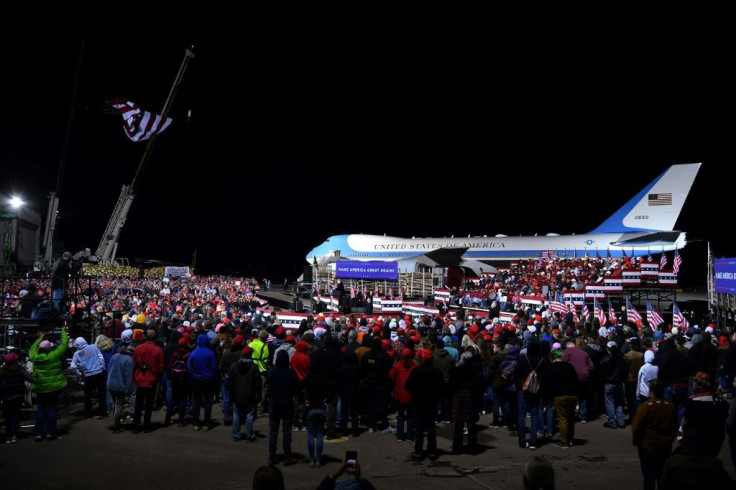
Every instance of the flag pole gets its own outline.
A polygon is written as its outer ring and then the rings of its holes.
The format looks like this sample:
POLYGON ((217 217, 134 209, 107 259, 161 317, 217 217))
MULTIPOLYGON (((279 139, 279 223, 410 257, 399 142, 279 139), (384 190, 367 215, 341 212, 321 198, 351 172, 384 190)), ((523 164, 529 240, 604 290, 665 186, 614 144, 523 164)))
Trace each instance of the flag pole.
MULTIPOLYGON (((194 47, 193 45, 185 50, 185 54, 175 79, 173 83, 160 115, 162 118, 166 118, 175 97, 188 64, 191 59, 195 56, 193 51, 194 47)), ((140 173, 148 161, 157 140, 158 133, 154 133, 152 137, 148 141, 146 148, 140 162, 130 186, 131 192, 140 173)))

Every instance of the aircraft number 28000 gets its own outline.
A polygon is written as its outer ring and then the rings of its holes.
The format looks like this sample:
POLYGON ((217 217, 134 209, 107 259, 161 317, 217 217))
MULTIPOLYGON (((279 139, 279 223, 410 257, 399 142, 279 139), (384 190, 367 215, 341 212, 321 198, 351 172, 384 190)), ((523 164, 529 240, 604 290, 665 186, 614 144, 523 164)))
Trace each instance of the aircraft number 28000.
POLYGON ((647 215, 635 215, 634 219, 639 220, 645 220, 649 219, 649 216, 647 215))

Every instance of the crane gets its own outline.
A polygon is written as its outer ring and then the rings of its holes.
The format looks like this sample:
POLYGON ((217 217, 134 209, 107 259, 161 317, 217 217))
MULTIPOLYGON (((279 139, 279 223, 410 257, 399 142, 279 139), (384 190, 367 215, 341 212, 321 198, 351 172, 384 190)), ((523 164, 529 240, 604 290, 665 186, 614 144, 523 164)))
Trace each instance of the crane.
MULTIPOLYGON (((148 141, 147 145, 131 184, 122 186, 121 193, 95 253, 95 257, 90 257, 90 261, 96 261, 100 264, 111 264, 116 263, 116 255, 120 234, 125 223, 128 212, 135 196, 134 191, 135 184, 142 170, 148 161, 157 140, 158 134, 154 134, 148 141)), ((194 56, 194 47, 190 46, 185 51, 184 57, 161 113, 162 117, 166 118, 189 62, 194 56)))

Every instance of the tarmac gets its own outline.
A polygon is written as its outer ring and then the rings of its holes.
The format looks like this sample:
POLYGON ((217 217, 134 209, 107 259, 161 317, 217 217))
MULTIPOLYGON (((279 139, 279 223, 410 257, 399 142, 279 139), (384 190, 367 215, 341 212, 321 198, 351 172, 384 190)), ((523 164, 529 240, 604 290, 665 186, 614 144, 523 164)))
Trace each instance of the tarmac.
MULTIPOLYGON (((231 428, 222 424, 219 404, 213 407, 214 428, 207 432, 194 432, 191 427, 162 426, 164 409, 153 413, 154 431, 135 434, 128 430, 115 435, 111 430, 111 419, 84 419, 74 414, 60 420, 59 439, 35 443, 31 427, 24 427, 18 444, 0 444, 0 480, 3 489, 66 489, 70 488, 181 489, 195 488, 244 489, 252 488, 252 477, 257 468, 268 463, 268 421, 264 416, 255 420, 256 441, 231 442, 231 428)), ((556 487, 612 490, 642 488, 642 481, 636 449, 632 444, 630 428, 610 429, 602 427, 606 417, 584 424, 575 424, 575 445, 567 450, 554 446, 555 437, 547 441, 540 439, 536 450, 518 448, 517 437, 511 437, 505 429, 489 428, 490 414, 480 417, 479 450, 477 454, 452 455, 450 451, 453 425, 440 424, 437 429, 439 457, 436 461, 410 459, 414 443, 397 441, 395 434, 361 432, 359 436, 325 441, 322 468, 311 468, 308 462, 306 432, 292 432, 292 450, 296 457, 294 461, 279 461, 277 466, 283 473, 287 489, 315 489, 323 478, 337 469, 347 450, 356 450, 363 475, 376 489, 521 489, 523 467, 530 456, 537 453, 547 458, 555 469, 556 487)), ((726 439, 720 457, 730 475, 735 476, 726 439)), ((282 434, 279 434, 278 454, 283 455, 282 434)))

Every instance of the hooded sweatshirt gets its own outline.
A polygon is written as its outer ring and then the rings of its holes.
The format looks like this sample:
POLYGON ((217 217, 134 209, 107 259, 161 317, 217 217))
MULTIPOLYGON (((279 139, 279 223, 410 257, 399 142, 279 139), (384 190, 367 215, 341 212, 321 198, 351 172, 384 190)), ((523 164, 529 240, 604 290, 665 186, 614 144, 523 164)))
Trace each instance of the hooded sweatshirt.
POLYGON ((239 414, 242 414, 243 417, 255 408, 257 400, 257 396, 261 391, 261 379, 259 371, 250 357, 242 357, 230 367, 228 381, 231 397, 239 414))
POLYGON ((187 367, 189 375, 192 379, 200 380, 211 379, 215 378, 218 374, 218 367, 215 354, 213 350, 209 348, 210 340, 206 334, 200 334, 197 338, 197 346, 192 352, 189 357, 187 367))
POLYGON ((309 373, 310 359, 307 354, 309 344, 305 341, 301 340, 296 343, 294 355, 293 353, 290 363, 292 368, 296 373, 299 381, 303 381, 309 373))
POLYGON ((644 363, 639 370, 637 380, 637 395, 641 398, 649 398, 650 392, 648 382, 657 378, 659 368, 653 362, 655 355, 651 349, 644 352, 644 363))
POLYGON ((274 367, 269 370, 267 376, 269 388, 269 392, 270 410, 284 409, 289 410, 293 404, 293 397, 296 395, 299 381, 294 370, 289 367, 289 357, 287 352, 282 350, 276 355, 274 367))
POLYGON ((82 370, 85 377, 88 377, 99 374, 105 369, 105 361, 102 354, 96 345, 87 343, 83 337, 77 337, 74 342, 75 352, 72 359, 71 366, 82 370))

